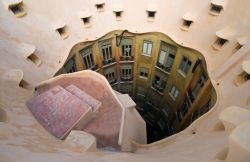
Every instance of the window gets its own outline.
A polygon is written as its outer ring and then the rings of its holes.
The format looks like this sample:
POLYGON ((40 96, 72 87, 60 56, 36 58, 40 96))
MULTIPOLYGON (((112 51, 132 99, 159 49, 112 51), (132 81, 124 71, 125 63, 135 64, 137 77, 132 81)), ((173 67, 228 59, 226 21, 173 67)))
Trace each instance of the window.
POLYGON ((223 7, 221 5, 217 5, 212 3, 211 2, 210 11, 209 13, 213 15, 217 15, 222 11, 223 7))
POLYGON ((153 84, 152 86, 156 89, 161 92, 163 92, 164 88, 165 90, 166 82, 166 78, 165 78, 162 76, 158 74, 156 74, 154 79, 153 84))
POLYGON ((144 41, 143 44, 143 53, 142 54, 147 56, 151 56, 152 50, 152 42, 146 41, 144 41))
POLYGON ((122 39, 121 50, 121 56, 122 54, 121 59, 122 60, 127 59, 131 59, 132 55, 132 40, 130 39, 124 39, 123 41, 122 39))
POLYGON ((90 21, 89 22, 90 18, 88 17, 84 17, 86 18, 82 18, 84 24, 88 24, 90 21))
POLYGON ((98 12, 103 12, 104 11, 104 7, 105 3, 99 3, 94 5, 96 6, 98 12))
POLYGON ((85 28, 87 28, 91 27, 91 17, 90 13, 86 12, 85 12, 83 17, 81 19, 83 23, 85 28))
POLYGON ((170 96, 171 96, 173 100, 177 100, 175 99, 177 98, 179 94, 179 90, 173 85, 170 92, 170 96))
POLYGON ((26 15, 26 13, 24 9, 23 8, 23 2, 22 1, 16 4, 11 4, 10 3, 9 8, 13 13, 16 17, 21 17, 25 15, 26 15))
POLYGON ((192 20, 187 20, 183 19, 183 21, 181 27, 182 30, 187 31, 193 22, 192 20))
POLYGON ((132 52, 132 45, 122 45, 122 56, 125 57, 130 57, 132 52))
POLYGON ((233 51, 233 53, 237 52, 238 50, 242 48, 242 45, 238 43, 237 43, 233 51))
POLYGON ((234 49, 233 48, 233 53, 234 53, 241 49, 246 43, 247 41, 248 43, 249 39, 247 36, 243 36, 238 38, 237 37, 237 42, 234 49))
POLYGON ((170 72, 172 66, 174 61, 176 52, 176 48, 164 43, 163 45, 163 42, 160 48, 160 51, 158 59, 157 66, 168 72, 170 72))
POLYGON ((115 71, 115 67, 107 69, 104 71, 104 73, 106 78, 110 84, 112 84, 116 82, 116 76, 115 71))
POLYGON ((188 71, 189 70, 191 65, 191 61, 190 61, 185 57, 184 57, 180 65, 179 69, 181 74, 185 77, 187 75, 188 71))
POLYGON ((42 62, 39 57, 37 57, 34 53, 30 55, 29 55, 26 59, 29 61, 33 62, 36 66, 40 66, 42 62))
POLYGON ((131 81, 133 78, 132 66, 124 65, 125 66, 121 66, 121 80, 124 81, 131 81))
POLYGON ((19 87, 29 90, 33 89, 32 88, 30 84, 26 81, 22 79, 19 84, 19 87))
POLYGON ((71 73, 76 72, 76 69, 75 60, 73 56, 65 65, 64 68, 66 72, 67 73, 71 73))
POLYGON ((192 90, 192 94, 194 97, 198 97, 197 96, 200 90, 204 85, 206 81, 206 77, 203 73, 198 80, 196 84, 193 88, 192 90))
POLYGON ((215 43, 216 44, 221 47, 227 42, 227 40, 222 38, 220 38, 218 37, 215 43))
POLYGON ((140 77, 148 78, 148 69, 144 68, 140 68, 140 77))
POLYGON ((115 12, 116 20, 121 20, 122 15, 122 11, 115 11, 114 14, 115 12))
POLYGON ((64 39, 66 39, 69 35, 68 30, 69 29, 65 26, 62 27, 55 30, 60 34, 60 36, 64 39))
POLYGON ((186 98, 185 99, 182 105, 179 110, 179 115, 180 113, 181 118, 185 118, 184 117, 187 113, 190 107, 190 104, 188 102, 186 98))
POLYGON ((238 75, 237 76, 234 81, 234 83, 237 85, 235 86, 239 86, 244 83, 250 80, 250 74, 249 74, 245 71, 243 71, 238 75))
POLYGON ((223 45, 224 45, 229 41, 227 39, 221 38, 217 36, 217 38, 215 42, 213 43, 212 47, 216 50, 220 50, 221 49, 223 45))
POLYGON ((148 11, 148 18, 154 19, 155 17, 155 15, 156 11, 148 11))
POLYGON ((90 47, 86 49, 84 49, 78 52, 82 55, 82 56, 86 69, 91 69, 95 67, 94 61, 93 59, 92 48, 90 47))
POLYGON ((111 62, 112 62, 113 57, 112 56, 112 47, 111 43, 105 43, 101 45, 101 51, 103 58, 103 64, 105 65, 111 62))

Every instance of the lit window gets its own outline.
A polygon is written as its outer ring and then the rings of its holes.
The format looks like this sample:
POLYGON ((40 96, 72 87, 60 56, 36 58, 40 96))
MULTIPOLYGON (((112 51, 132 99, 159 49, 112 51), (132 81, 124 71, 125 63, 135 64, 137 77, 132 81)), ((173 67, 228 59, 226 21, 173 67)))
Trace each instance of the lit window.
POLYGON ((122 45, 122 56, 127 57, 131 57, 132 49, 132 45, 122 45))
POLYGON ((168 72, 170 72, 172 66, 175 58, 176 52, 176 47, 171 46, 165 43, 162 43, 160 49, 160 51, 158 59, 157 66, 168 72))
POLYGON ((9 8, 13 13, 16 17, 21 17, 25 15, 26 15, 26 13, 23 7, 23 2, 22 1, 20 2, 15 4, 11 4, 10 3, 9 8))
POLYGON ((73 57, 68 61, 67 62, 64 67, 64 68, 66 72, 67 73, 71 73, 76 72, 76 68, 75 61, 74 57, 73 57))
POLYGON ((82 55, 83 59, 86 69, 93 69, 95 66, 92 52, 92 48, 90 46, 89 48, 81 50, 81 51, 78 52, 82 55))
POLYGON ((143 44, 143 53, 142 54, 147 56, 151 56, 152 50, 152 42, 146 41, 144 41, 143 44))
POLYGON ((148 78, 148 69, 144 68, 140 68, 140 77, 148 78))
POLYGON ((191 65, 191 61, 190 61, 185 57, 184 57, 181 63, 179 68, 179 72, 185 77, 187 74, 189 70, 191 65))
POLYGON ((179 94, 179 90, 173 85, 171 89, 170 93, 169 93, 173 100, 177 100, 175 99, 177 98, 179 94))
POLYGON ((123 41, 122 39, 121 50, 121 55, 122 53, 121 59, 123 60, 124 59, 128 59, 132 57, 132 40, 130 39, 124 39, 123 41))

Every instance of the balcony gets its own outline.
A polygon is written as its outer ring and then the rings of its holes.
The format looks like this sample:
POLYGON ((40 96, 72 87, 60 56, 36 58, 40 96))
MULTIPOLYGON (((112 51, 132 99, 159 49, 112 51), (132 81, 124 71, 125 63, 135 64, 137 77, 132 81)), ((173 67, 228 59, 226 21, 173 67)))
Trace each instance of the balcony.
POLYGON ((133 81, 133 77, 131 76, 124 76, 122 77, 121 75, 121 81, 128 82, 133 81))
POLYGON ((112 59, 104 60, 103 61, 103 65, 108 65, 116 62, 115 58, 110 58, 112 59))
POLYGON ((153 83, 152 86, 152 88, 160 92, 160 94, 163 94, 164 88, 159 85, 155 83, 153 83))
POLYGON ((171 74, 170 73, 172 67, 167 67, 158 62, 156 64, 156 68, 157 68, 167 74, 171 74))
POLYGON ((134 62, 134 56, 121 56, 120 58, 120 62, 134 62))

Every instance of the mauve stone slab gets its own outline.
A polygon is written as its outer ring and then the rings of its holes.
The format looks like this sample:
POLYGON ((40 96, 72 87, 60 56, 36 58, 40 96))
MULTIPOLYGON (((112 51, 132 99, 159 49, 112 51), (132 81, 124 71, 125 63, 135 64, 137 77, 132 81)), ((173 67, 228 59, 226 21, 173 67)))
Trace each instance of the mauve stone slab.
POLYGON ((91 107, 69 92, 60 86, 56 86, 51 89, 33 98, 26 103, 28 107, 35 117, 44 128, 56 137, 62 139, 65 137, 84 115, 89 111, 91 111, 91 107))
POLYGON ((101 106, 101 102, 97 100, 93 97, 88 94, 77 87, 73 85, 71 85, 65 88, 65 89, 71 93, 76 96, 80 99, 86 103, 92 108, 93 112, 96 112, 99 108, 101 106))
POLYGON ((36 96, 43 93, 58 85, 60 85, 65 88, 73 84, 83 91, 92 96, 102 103, 98 111, 98 115, 82 129, 82 130, 92 134, 97 138, 97 143, 98 147, 107 147, 111 146, 117 149, 120 149, 118 142, 119 135, 121 123, 122 109, 112 94, 110 90, 105 83, 96 81, 94 76, 83 76, 79 77, 63 77, 53 81, 49 83, 46 83, 38 87, 36 91, 36 96))

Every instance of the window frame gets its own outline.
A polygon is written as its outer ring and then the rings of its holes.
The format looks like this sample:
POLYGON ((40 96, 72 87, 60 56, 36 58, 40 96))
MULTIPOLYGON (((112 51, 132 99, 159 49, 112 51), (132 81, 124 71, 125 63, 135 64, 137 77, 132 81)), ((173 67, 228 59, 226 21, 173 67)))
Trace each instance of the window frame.
POLYGON ((93 54, 93 51, 91 45, 90 47, 86 47, 79 51, 80 55, 81 55, 82 61, 85 66, 86 69, 92 69, 96 66, 93 54), (91 66, 88 65, 90 64, 91 66))
POLYGON ((186 77, 188 74, 191 68, 192 64, 192 62, 187 58, 189 57, 183 56, 182 60, 179 66, 178 71, 183 77, 186 77), (184 69, 188 68, 187 69, 187 70, 184 69), (182 62, 185 61, 184 63, 182 62))
POLYGON ((149 76, 149 69, 148 68, 142 67, 139 68, 139 77, 144 79, 148 79, 149 76), (141 74, 143 73, 143 76, 141 74), (146 77, 145 74, 146 74, 146 77), (145 69, 143 70, 143 69, 145 69), (144 70, 146 70, 144 71, 144 70), (143 70, 143 71, 142 70, 143 70), (147 73, 146 73, 147 72, 147 73))
POLYGON ((160 47, 158 56, 157 61, 157 67, 158 67, 164 70, 165 71, 170 72, 173 66, 175 59, 177 51, 177 47, 176 47, 164 42, 162 42, 160 47), (163 59, 163 63, 160 62, 160 59, 162 55, 161 53, 162 51, 165 52, 165 56, 162 57, 164 57, 163 59), (170 66, 169 65, 169 60, 170 60, 172 59, 170 66), (174 53, 171 52, 175 51, 174 52, 174 53))
POLYGON ((178 88, 174 85, 172 85, 171 90, 170 88, 169 94, 174 101, 177 99, 180 93, 179 89, 176 89, 178 88), (177 96, 176 94, 177 91, 177 96))
POLYGON ((142 54, 143 56, 152 57, 153 46, 153 42, 148 40, 144 40, 143 43, 142 50, 142 54), (149 52, 148 54, 149 50, 148 52, 149 49, 148 45, 151 44, 150 54, 149 52), (147 44, 146 47, 147 45, 146 49, 143 48, 145 48, 145 44, 147 44), (143 52, 145 51, 146 53, 143 52))

